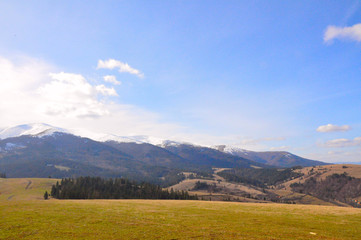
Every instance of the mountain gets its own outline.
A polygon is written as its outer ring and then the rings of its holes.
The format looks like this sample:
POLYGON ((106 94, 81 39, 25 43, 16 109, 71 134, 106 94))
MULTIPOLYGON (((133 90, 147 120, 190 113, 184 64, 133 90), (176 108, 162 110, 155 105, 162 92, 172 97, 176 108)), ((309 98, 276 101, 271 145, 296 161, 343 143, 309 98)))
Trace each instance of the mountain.
POLYGON ((233 156, 227 153, 223 153, 219 151, 210 148, 192 145, 190 144, 183 144, 171 141, 163 141, 163 145, 156 146, 146 143, 127 143, 123 142, 107 141, 105 143, 133 157, 138 160, 148 164, 152 164, 158 166, 172 167, 174 168, 210 171, 212 167, 244 167, 248 168, 254 166, 265 167, 269 167, 269 166, 245 159, 241 157, 233 156))
POLYGON ((52 135, 53 133, 58 132, 69 133, 68 131, 64 129, 51 126, 47 124, 41 123, 32 123, 34 124, 29 124, 19 125, 14 127, 10 127, 0 130, 0 139, 4 139, 13 137, 17 137, 25 135, 37 136, 39 137, 48 135, 52 135))
POLYGON ((208 176, 212 171, 212 167, 248 167, 265 165, 205 147, 177 143, 170 141, 163 141, 157 146, 141 141, 154 141, 154 139, 141 136, 135 137, 111 137, 119 141, 108 141, 102 142, 74 135, 70 131, 44 124, 28 124, 5 129, 0 132, 0 172, 6 172, 7 177, 57 177, 57 178, 86 175, 108 177, 125 177, 137 180, 168 184, 182 180, 182 171, 191 171, 208 176))
POLYGON ((253 160, 246 159, 240 156, 233 155, 226 152, 219 151, 215 149, 206 147, 192 145, 190 144, 174 144, 174 142, 170 142, 163 145, 164 148, 169 151, 200 166, 223 167, 227 168, 240 167, 246 168, 255 167, 270 167, 265 164, 253 161, 253 160))
POLYGON ((253 152, 240 149, 221 146, 211 148, 207 147, 144 136, 135 136, 123 137, 114 135, 92 134, 93 138, 78 136, 68 130, 51 126, 47 124, 36 123, 6 128, 0 131, 0 173, 5 172, 8 177, 46 177, 50 176, 59 178, 63 177, 80 176, 125 177, 141 181, 147 181, 167 185, 178 181, 185 177, 182 172, 190 171, 208 177, 213 174, 212 168, 249 168, 258 167, 267 168, 273 165, 285 167, 299 165, 305 166, 320 165, 325 163, 305 159, 286 152, 253 152))
POLYGON ((224 152, 247 159, 261 163, 281 167, 286 167, 301 166, 306 167, 311 166, 326 165, 327 163, 322 162, 308 159, 298 156, 288 152, 282 151, 275 151, 257 152, 245 150, 240 148, 223 145, 220 145, 212 147, 218 150, 224 152))
POLYGON ((122 176, 146 178, 151 175, 147 172, 151 167, 116 149, 105 144, 88 139, 65 133, 55 132, 51 135, 47 135, 39 137, 28 135, 23 135, 18 137, 8 138, 0 141, 0 169, 4 169, 9 177, 47 177, 50 175, 54 177, 69 177, 75 175, 88 175, 110 177, 118 177, 122 176))

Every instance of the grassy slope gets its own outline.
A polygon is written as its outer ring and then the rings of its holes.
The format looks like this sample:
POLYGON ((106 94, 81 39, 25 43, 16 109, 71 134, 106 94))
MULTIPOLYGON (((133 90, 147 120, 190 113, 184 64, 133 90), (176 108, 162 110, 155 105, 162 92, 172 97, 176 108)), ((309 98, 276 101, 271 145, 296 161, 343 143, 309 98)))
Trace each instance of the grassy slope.
POLYGON ((34 200, 30 201, 0 201, 0 239, 189 239, 193 238, 200 239, 359 239, 361 232, 359 225, 361 221, 361 209, 320 206, 265 204, 193 201, 149 200, 55 200, 34 200))
POLYGON ((0 178, 0 200, 28 200, 43 199, 44 192, 46 191, 50 192, 51 186, 56 183, 59 179, 39 178, 0 178))

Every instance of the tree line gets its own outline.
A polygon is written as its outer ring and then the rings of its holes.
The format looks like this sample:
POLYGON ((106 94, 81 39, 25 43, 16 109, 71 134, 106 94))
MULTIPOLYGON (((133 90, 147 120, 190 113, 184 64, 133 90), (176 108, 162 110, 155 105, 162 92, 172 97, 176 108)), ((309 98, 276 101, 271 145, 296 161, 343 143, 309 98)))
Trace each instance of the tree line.
POLYGON ((68 178, 62 179, 60 183, 58 182, 54 185, 52 187, 50 195, 54 198, 61 199, 166 199, 189 200, 197 200, 199 197, 190 195, 187 191, 178 191, 163 189, 158 185, 142 182, 144 183, 138 183, 124 178, 106 179, 98 177, 79 177, 77 178, 68 178))

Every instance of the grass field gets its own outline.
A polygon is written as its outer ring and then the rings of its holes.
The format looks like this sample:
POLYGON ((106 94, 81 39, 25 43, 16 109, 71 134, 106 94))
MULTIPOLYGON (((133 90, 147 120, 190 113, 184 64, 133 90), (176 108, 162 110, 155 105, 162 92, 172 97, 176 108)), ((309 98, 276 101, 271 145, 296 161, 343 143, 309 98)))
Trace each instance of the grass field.
POLYGON ((361 233, 361 209, 320 206, 242 203, 194 201, 151 200, 33 200, 29 201, 0 201, 0 239, 360 239, 361 233))
POLYGON ((0 178, 0 200, 33 200, 37 199, 39 200, 43 199, 43 196, 46 190, 49 192, 52 185, 56 183, 60 179, 38 178, 0 178))
POLYGON ((197 201, 147 200, 42 200, 44 191, 49 190, 52 183, 57 181, 53 179, 0 179, 0 239, 360 239, 361 233, 361 209, 327 206, 273 204, 197 201))

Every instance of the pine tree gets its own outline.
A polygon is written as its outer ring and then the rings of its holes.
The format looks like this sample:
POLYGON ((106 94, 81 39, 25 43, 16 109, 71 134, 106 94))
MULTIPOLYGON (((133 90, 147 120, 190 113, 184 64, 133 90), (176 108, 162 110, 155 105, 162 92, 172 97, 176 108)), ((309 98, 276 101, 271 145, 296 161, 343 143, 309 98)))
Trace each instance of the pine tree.
POLYGON ((44 196, 44 200, 48 200, 49 196, 48 192, 46 191, 45 190, 44 196))

